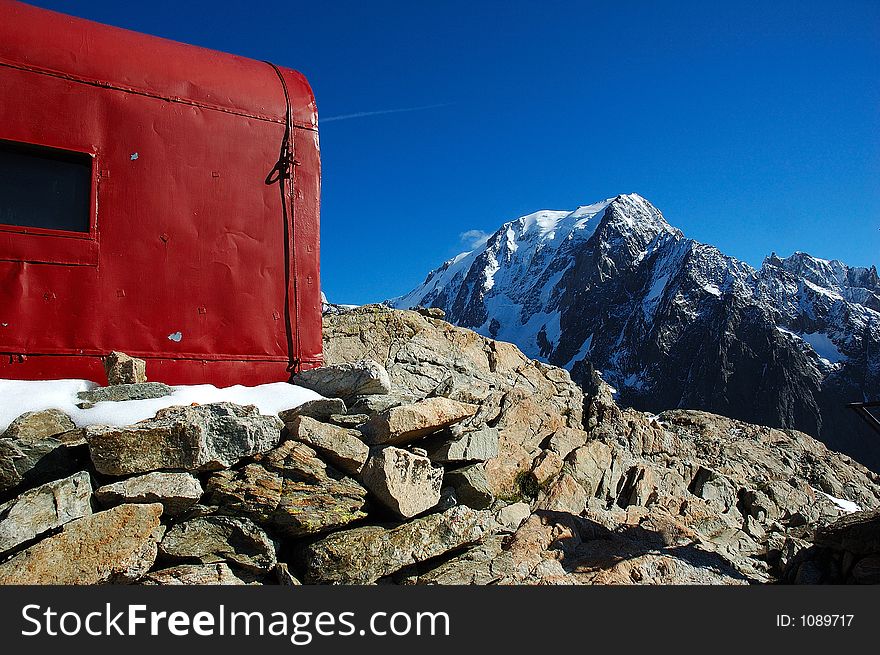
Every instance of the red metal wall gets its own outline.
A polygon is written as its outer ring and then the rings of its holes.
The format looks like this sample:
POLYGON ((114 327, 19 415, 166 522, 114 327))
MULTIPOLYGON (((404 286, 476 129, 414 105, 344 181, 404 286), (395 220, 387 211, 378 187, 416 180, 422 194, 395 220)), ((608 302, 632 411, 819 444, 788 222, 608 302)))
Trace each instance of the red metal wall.
POLYGON ((320 171, 316 108, 311 90, 301 74, 281 68, 292 100, 294 159, 292 192, 293 240, 297 292, 285 307, 284 223, 279 186, 263 183, 278 158, 287 108, 281 83, 271 65, 105 26, 5 0, 0 0, 0 139, 78 151, 93 156, 93 223, 90 235, 0 226, 0 378, 35 379, 66 377, 103 378, 99 357, 114 349, 148 359, 148 377, 170 383, 252 384, 287 379, 288 352, 284 313, 290 311, 303 368, 321 363, 321 308, 319 284, 319 205, 320 171), (180 332, 179 342, 167 338, 180 332))

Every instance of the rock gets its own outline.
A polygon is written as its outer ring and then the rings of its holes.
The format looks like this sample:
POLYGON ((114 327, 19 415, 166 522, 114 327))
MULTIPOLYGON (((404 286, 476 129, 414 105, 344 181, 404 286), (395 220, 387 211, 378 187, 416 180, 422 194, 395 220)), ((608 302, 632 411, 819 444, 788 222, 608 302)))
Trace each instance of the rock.
POLYGON ((484 427, 478 430, 467 432, 458 437, 434 439, 429 443, 425 443, 428 456, 432 461, 442 463, 459 463, 481 461, 486 461, 499 455, 499 433, 497 429, 492 427, 484 427))
POLYGON ((157 382, 140 382, 142 383, 121 384, 105 387, 100 387, 87 391, 78 392, 77 397, 89 406, 99 402, 118 402, 161 398, 172 394, 174 389, 168 385, 157 382))
POLYGON ((414 396, 403 395, 399 393, 392 394, 384 394, 356 396, 352 398, 349 407, 348 412, 356 415, 367 415, 368 417, 385 410, 407 403, 415 402, 418 398, 414 396))
POLYGON ((482 510, 491 506, 495 498, 488 488, 484 465, 477 463, 446 472, 443 479, 443 485, 453 487, 458 502, 474 509, 482 510))
POLYGON ((297 373, 292 380, 294 384, 310 389, 324 396, 344 399, 356 396, 379 394, 388 394, 392 389, 391 381, 386 370, 376 361, 365 359, 356 362, 330 365, 297 373))
POLYGON ((177 524, 168 531, 158 546, 161 559, 173 562, 198 562, 202 564, 230 563, 254 572, 264 572, 272 570, 276 566, 275 545, 266 533, 249 519, 224 516, 208 516, 187 521, 177 524))
POLYGON ((278 584, 282 586, 301 586, 302 584, 290 571, 288 565, 283 562, 279 562, 276 567, 275 573, 278 584))
POLYGON ((340 427, 351 429, 358 428, 365 423, 369 421, 370 416, 365 414, 334 414, 327 419, 327 422, 340 427))
POLYGON ((601 487, 607 471, 611 468, 612 460, 612 449, 606 443, 596 440, 588 443, 572 451, 567 458, 564 468, 584 489, 589 498, 596 496, 601 487))
POLYGON ((308 445, 323 455, 328 462, 346 473, 354 475, 360 472, 370 455, 369 447, 361 440, 359 432, 321 422, 305 416, 298 416, 286 425, 292 438, 308 445))
POLYGON ((81 430, 72 430, 49 436, 40 436, 53 431, 59 426, 49 427, 45 430, 36 429, 32 432, 20 424, 14 431, 12 424, 5 434, 16 434, 13 438, 0 438, 0 495, 17 487, 29 488, 39 484, 69 476, 87 467, 88 453, 83 440, 81 430))
POLYGON ((124 353, 115 351, 104 357, 104 369, 109 385, 134 384, 147 382, 145 368, 146 364, 144 360, 131 357, 124 353))
POLYGON ((857 584, 866 584, 875 585, 880 584, 880 557, 876 556, 866 557, 859 560, 854 566, 850 574, 853 580, 857 584))
POLYGON ((9 425, 0 438, 23 442, 33 443, 46 438, 77 429, 75 425, 69 417, 59 410, 53 409, 28 412, 18 417, 9 425))
POLYGON ((716 472, 701 466, 691 484, 691 492, 698 497, 702 498, 715 507, 721 512, 725 512, 736 505, 737 499, 737 490, 728 478, 716 472))
POLYGON ((585 509, 587 497, 583 487, 578 484, 574 478, 567 474, 563 473, 539 496, 537 507, 540 509, 559 512, 565 512, 575 515, 581 514, 585 509))
POLYGON ((361 474, 361 479, 365 487, 386 507, 401 517, 410 518, 437 505, 440 498, 440 490, 443 478, 443 468, 433 467, 429 459, 395 447, 374 449, 361 474))
POLYGON ((430 318, 438 319, 442 320, 445 316, 445 312, 443 309, 435 307, 416 307, 412 309, 416 311, 423 316, 430 318))
POLYGON ((0 584, 31 584, 92 585, 106 583, 123 583, 136 581, 154 564, 157 551, 157 543, 163 532, 159 520, 163 507, 158 504, 142 505, 123 505, 74 520, 64 525, 61 533, 46 538, 16 555, 0 565, 0 584))
POLYGON ((573 451, 578 448, 584 446, 587 442, 588 434, 582 430, 565 427, 553 434, 548 443, 547 448, 555 453, 563 460, 573 451))
POLYGON ((425 570, 410 573, 401 580, 401 584, 436 585, 486 585, 495 584, 515 574, 512 558, 503 550, 503 537, 491 536, 457 556, 433 566, 417 565, 412 568, 419 569, 425 566, 425 570))
POLYGON ((553 479, 562 471, 563 465, 563 461, 559 454, 551 450, 547 450, 534 461, 531 473, 535 482, 539 487, 543 486, 553 479))
POLYGON ((457 373, 452 373, 435 388, 430 395, 444 397, 461 402, 473 404, 480 404, 491 394, 491 387, 487 382, 474 377, 457 373))
POLYGON ((104 506, 126 503, 162 503, 164 510, 164 514, 170 517, 178 516, 195 505, 201 498, 203 491, 199 480, 191 474, 183 472, 154 472, 140 475, 102 486, 95 491, 95 499, 104 506))
POLYGON ((333 533, 304 547, 301 552, 306 583, 369 584, 404 567, 436 557, 456 548, 479 541, 489 530, 491 515, 486 512, 479 512, 463 506, 456 506, 442 513, 425 516, 389 529, 381 526, 366 526, 333 533))
POLYGON ((179 469, 191 471, 209 471, 230 467, 241 458, 270 450, 279 442, 282 423, 276 416, 262 416, 255 406, 242 406, 225 402, 194 406, 174 406, 159 411, 154 418, 125 427, 93 426, 86 428, 85 434, 93 464, 100 473, 119 476, 165 469, 179 469))
POLYGON ((531 509, 528 503, 522 502, 518 502, 504 507, 496 513, 496 521, 506 530, 514 533, 531 514, 531 509))
POLYGON ((839 551, 847 551, 857 555, 880 555, 880 509, 851 513, 840 518, 828 525, 818 529, 815 536, 814 543, 819 546, 839 551))
POLYGON ((212 503, 219 506, 223 513, 242 515, 291 537, 315 534, 341 527, 366 516, 362 509, 366 502, 367 491, 361 485, 325 464, 309 446, 295 441, 289 441, 236 471, 223 471, 213 474, 206 485, 212 503))
POLYGON ((295 418, 299 416, 303 416, 315 419, 321 421, 325 421, 331 416, 335 414, 345 414, 347 410, 345 402, 338 398, 323 398, 306 402, 297 407, 279 412, 280 419, 286 424, 290 422, 295 418))
POLYGON ((80 472, 68 478, 45 484, 25 492, 9 502, 0 505, 0 554, 27 542, 40 535, 74 520, 92 513, 90 502, 92 493, 90 477, 87 472, 80 472))
POLYGON ((406 405, 390 408, 375 415, 361 429, 369 442, 374 445, 405 445, 473 415, 478 410, 476 406, 455 401, 441 397, 424 399, 411 405, 406 405))
POLYGON ((254 583, 252 574, 233 571, 225 561, 211 564, 186 564, 150 572, 140 580, 140 584, 149 585, 175 586, 182 585, 246 585, 254 583))

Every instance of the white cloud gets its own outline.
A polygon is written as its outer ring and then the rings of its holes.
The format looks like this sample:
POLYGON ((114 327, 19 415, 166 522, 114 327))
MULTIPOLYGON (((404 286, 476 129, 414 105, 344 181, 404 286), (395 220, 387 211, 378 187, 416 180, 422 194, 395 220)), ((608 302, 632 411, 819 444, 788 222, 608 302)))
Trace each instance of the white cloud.
POLYGON ((473 229, 463 232, 459 235, 461 242, 471 249, 479 248, 487 242, 491 235, 492 234, 477 229, 473 229))

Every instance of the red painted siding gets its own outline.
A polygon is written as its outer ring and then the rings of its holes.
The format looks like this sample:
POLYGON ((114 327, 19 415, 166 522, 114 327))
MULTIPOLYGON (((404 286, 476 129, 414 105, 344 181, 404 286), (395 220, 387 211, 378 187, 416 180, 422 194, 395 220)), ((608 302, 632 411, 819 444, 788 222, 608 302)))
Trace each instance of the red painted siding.
POLYGON ((293 258, 284 258, 284 216, 278 186, 263 183, 276 161, 285 127, 286 107, 282 85, 271 65, 89 22, 5 0, 0 0, 0 139, 88 153, 93 159, 92 227, 89 234, 0 226, 0 377, 24 379, 62 377, 101 378, 100 356, 114 349, 148 359, 149 378, 170 383, 250 384, 288 379, 288 350, 284 316, 289 311, 298 351, 291 354, 307 368, 321 363, 321 310, 319 276, 319 206, 320 172, 316 108, 311 90, 301 73, 281 68, 291 99, 295 164, 288 194, 293 258), (285 306, 285 266, 295 275, 296 289, 285 306))

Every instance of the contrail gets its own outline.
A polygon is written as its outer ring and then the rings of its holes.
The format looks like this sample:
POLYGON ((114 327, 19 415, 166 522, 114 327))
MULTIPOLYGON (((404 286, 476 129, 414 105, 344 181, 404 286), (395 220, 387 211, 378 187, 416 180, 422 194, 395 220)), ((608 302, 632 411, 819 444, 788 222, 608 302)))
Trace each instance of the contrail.
POLYGON ((320 123, 343 120, 395 113, 411 112, 449 106, 454 103, 441 103, 429 105, 405 108, 390 109, 373 111, 361 112, 349 114, 333 116, 319 119, 320 123))

